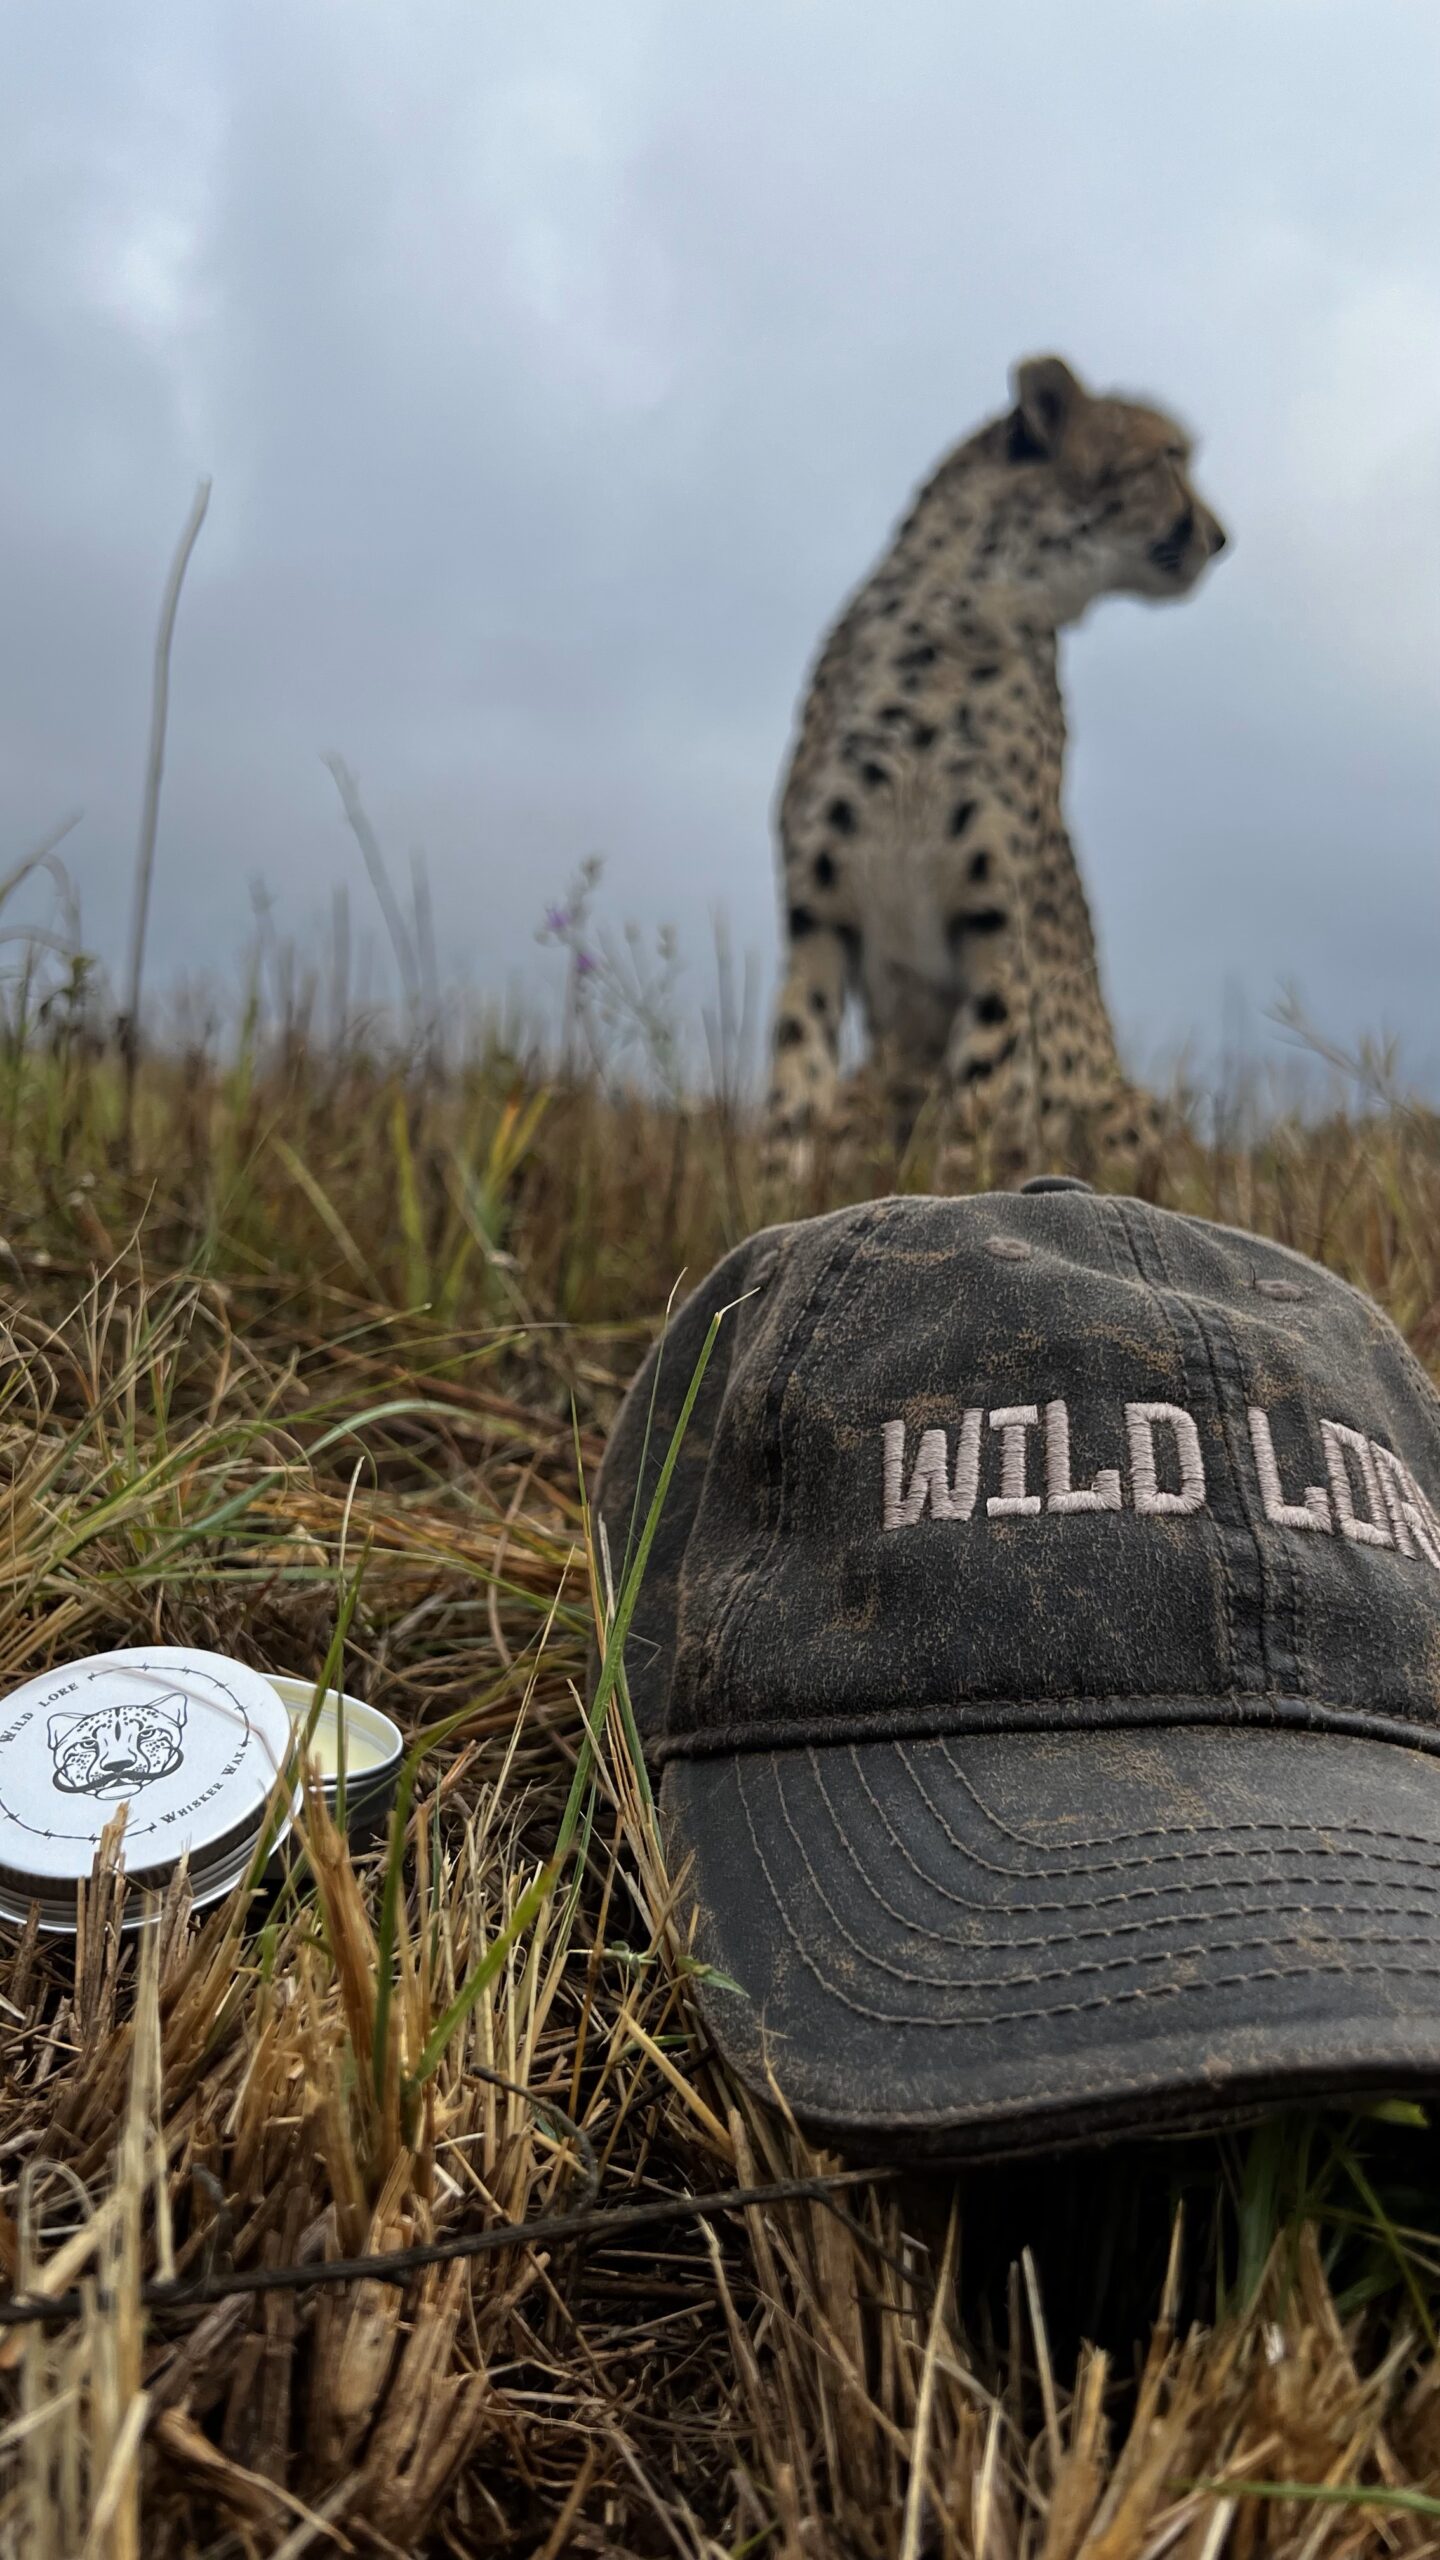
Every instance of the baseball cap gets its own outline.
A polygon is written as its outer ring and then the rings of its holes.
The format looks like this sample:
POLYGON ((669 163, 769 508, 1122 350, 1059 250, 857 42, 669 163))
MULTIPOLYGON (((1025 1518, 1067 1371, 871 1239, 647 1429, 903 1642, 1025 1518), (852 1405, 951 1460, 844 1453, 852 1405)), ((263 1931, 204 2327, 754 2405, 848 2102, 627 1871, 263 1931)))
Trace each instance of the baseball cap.
POLYGON ((725 1312, 677 1461, 626 1643, 627 1679, 672 1861, 693 1917, 699 2000, 719 2051, 747 2083, 833 2137, 884 2135, 957 2156, 1222 2122, 1277 2103, 1440 2082, 1440 1399, 1400 1335, 1366 1296, 1294 1251, 1233 1229, 1049 1176, 1017 1193, 885 1199, 756 1233, 688 1298, 643 1367, 612 1430, 597 1493, 616 1581, 644 1516, 712 1318, 725 1312))

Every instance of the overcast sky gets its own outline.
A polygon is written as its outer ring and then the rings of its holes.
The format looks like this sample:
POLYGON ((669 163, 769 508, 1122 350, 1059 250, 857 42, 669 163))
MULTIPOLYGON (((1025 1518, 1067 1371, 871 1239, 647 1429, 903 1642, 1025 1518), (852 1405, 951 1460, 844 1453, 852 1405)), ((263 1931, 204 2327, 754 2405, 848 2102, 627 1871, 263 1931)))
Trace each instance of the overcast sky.
POLYGON ((716 909, 771 979, 777 942, 770 806, 803 673, 823 628, 939 452, 1002 403, 1013 358, 1055 347, 1094 383, 1153 393, 1199 432, 1199 479, 1235 542, 1199 595, 1172 610, 1109 602, 1067 642, 1072 814, 1117 1017, 1141 1056, 1193 1029, 1203 1050, 1243 997, 1255 1026, 1289 980, 1331 1035, 1395 1031, 1415 1073, 1440 1079, 1440 703, 1440 17, 1421 0, 889 0, 125 0, 63 0, 5 13, 0 68, 0 875, 56 817, 84 804, 70 855, 91 940, 113 960, 124 946, 158 591, 198 475, 215 490, 180 612, 151 962, 157 986, 198 969, 233 978, 259 876, 283 931, 313 945, 339 880, 368 895, 321 753, 347 757, 397 869, 425 848, 448 975, 487 988, 555 980, 533 927, 583 854, 605 854, 607 913, 677 927, 699 1004, 716 909))

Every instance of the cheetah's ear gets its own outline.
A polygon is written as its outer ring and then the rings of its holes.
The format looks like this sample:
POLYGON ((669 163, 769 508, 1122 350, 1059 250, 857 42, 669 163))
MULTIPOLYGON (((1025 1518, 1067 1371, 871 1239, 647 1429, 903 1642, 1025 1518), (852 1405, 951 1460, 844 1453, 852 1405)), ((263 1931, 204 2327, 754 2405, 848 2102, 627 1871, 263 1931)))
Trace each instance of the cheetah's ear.
POLYGON ((1079 411, 1086 405, 1089 396, 1063 359, 1053 355, 1020 361, 1012 371, 1011 386, 1017 409, 1031 444, 1044 456, 1058 454, 1079 411))

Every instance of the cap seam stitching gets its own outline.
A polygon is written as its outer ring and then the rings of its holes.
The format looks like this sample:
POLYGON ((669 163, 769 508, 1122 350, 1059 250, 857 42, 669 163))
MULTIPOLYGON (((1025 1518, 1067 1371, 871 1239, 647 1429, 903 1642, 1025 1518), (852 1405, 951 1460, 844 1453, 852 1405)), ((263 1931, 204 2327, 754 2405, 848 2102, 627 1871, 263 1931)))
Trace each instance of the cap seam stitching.
MULTIPOLYGON (((1308 1659, 1305 1640, 1304 1592, 1295 1542, 1266 1536, 1261 1520, 1246 1503, 1251 1531, 1263 1560, 1262 1573, 1276 1578, 1284 1587, 1289 1615, 1289 1655, 1285 1680, 1276 1682, 1287 1694, 1308 1695, 1308 1659)), ((1221 1308, 1217 1321, 1226 1334, 1246 1411, 1257 1400, 1251 1372, 1230 1310, 1221 1308)), ((1243 1470, 1236 1468, 1242 1485, 1247 1479, 1243 1470)), ((1270 1660, 1270 1647, 1266 1644, 1267 1665, 1270 1660)), ((1237 1419, 1235 1427, 1238 1442, 1240 1426, 1237 1419)))
MULTIPOLYGON (((770 1436, 769 1413, 775 1403, 774 1433, 778 1447, 783 1385, 777 1402, 775 1395, 776 1378, 788 1377, 793 1345, 808 1316, 814 1298, 848 1238, 843 1231, 832 1240, 789 1327, 766 1388, 762 1413, 762 1428, 767 1444, 770 1436)), ((743 1606, 748 1586, 757 1576, 760 1563, 778 1531, 777 1525, 763 1519, 748 1543, 745 1565, 735 1579, 727 1600, 720 1609, 711 1642, 711 1658, 718 1661, 724 1657, 731 1626, 743 1606)), ((683 1655, 680 1640, 680 1611, 676 1607, 676 1659, 683 1655)))
POLYGON ((806 1327, 812 1340, 824 1307, 816 1304, 827 1281, 840 1285, 853 1276, 860 1243, 896 1215, 897 1203, 893 1200, 868 1204, 823 1259, 786 1338, 765 1403, 774 1409, 773 1436, 776 1460, 773 1510, 751 1539, 729 1603, 713 1633, 710 1659, 718 1665, 733 1662, 758 1605, 763 1561, 784 1530, 793 1470, 787 1459, 786 1403, 798 1368, 807 1350, 806 1327))
MULTIPOLYGON (((1122 1242, 1142 1288, 1147 1289, 1168 1331, 1177 1370, 1187 1395, 1191 1392, 1189 1371, 1174 1314, 1144 1268, 1136 1239, 1123 1213, 1122 1203, 1115 1201, 1109 1220, 1122 1242)), ((1223 1534, 1217 1522, 1211 1529, 1212 1546, 1220 1569, 1228 1677, 1225 1684, 1227 1695, 1238 1696, 1236 1614, 1233 1579, 1223 1534)), ((1110 1209, 1110 1201, 1104 1200, 1105 1208, 1110 1209)))
MULTIPOLYGON (((1167 1323, 1187 1399, 1194 1404, 1197 1377, 1192 1354, 1183 1344, 1179 1318, 1183 1316, 1202 1347, 1210 1385, 1218 1404, 1218 1391, 1208 1343, 1195 1306, 1178 1290, 1161 1288, 1146 1268, 1140 1247, 1141 1239, 1124 1213, 1125 1203, 1117 1203, 1117 1222, 1131 1252, 1141 1283, 1148 1288, 1167 1323)), ((1238 1698, 1257 1694, 1242 1679, 1238 1589, 1230 1555, 1227 1525, 1207 1505, 1214 1551, 1219 1565, 1224 1601, 1228 1663, 1227 1695, 1238 1698)), ((1222 1441, 1233 1479, 1236 1473, 1233 1454, 1224 1435, 1222 1413, 1222 1441)), ((1156 1245, 1162 1277, 1168 1280, 1167 1266, 1156 1245)), ((1151 1229, 1144 1229, 1145 1241, 1155 1243, 1151 1229)), ((1260 1664, 1263 1691, 1264 1658, 1262 1649, 1260 1664)))
POLYGON ((1429 1757, 1440 1756, 1440 1728, 1303 1697, 1253 1693, 1212 1695, 1107 1693, 1075 1701, 1029 1700, 997 1696, 932 1702, 908 1710, 903 1730, 881 1711, 845 1718, 842 1731, 833 1712, 821 1711, 764 1726, 735 1724, 662 1737, 651 1755, 655 1765, 720 1757, 738 1759, 764 1751, 872 1743, 957 1739, 968 1734, 1000 1739, 1019 1733, 1095 1736, 1168 1727, 1310 1731, 1410 1748, 1429 1757))
MULTIPOLYGON (((1247 1499, 1237 1417, 1230 1410, 1221 1376, 1217 1343, 1198 1291, 1191 1296, 1175 1278, 1166 1253, 1163 1235, 1152 1227, 1148 1236, 1169 1293, 1186 1309, 1200 1342, 1229 1467, 1233 1495, 1254 1555, 1257 1579, 1258 1657, 1262 1693, 1272 1694, 1280 1685, 1272 1655, 1270 1597, 1276 1574, 1247 1499)), ((1245 1371, 1232 1335, 1229 1346, 1242 1396, 1248 1401, 1245 1371)), ((1223 1313, 1217 1330, 1225 1331, 1223 1313)))

